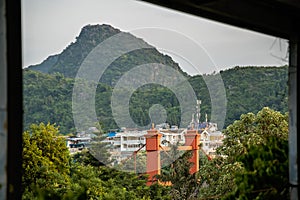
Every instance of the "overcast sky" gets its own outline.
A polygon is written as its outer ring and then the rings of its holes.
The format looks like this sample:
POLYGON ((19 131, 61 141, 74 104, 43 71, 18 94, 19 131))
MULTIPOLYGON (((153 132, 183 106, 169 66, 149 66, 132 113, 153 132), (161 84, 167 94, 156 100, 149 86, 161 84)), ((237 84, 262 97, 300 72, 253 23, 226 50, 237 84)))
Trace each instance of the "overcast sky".
POLYGON ((150 44, 158 48, 161 52, 166 53, 179 63, 183 70, 191 74, 204 73, 209 73, 237 66, 280 66, 287 63, 280 58, 285 58, 287 54, 287 41, 270 36, 226 25, 205 19, 138 1, 122 0, 54 0, 50 1, 32 0, 22 0, 23 52, 23 67, 39 63, 46 59, 48 56, 60 53, 78 36, 82 27, 88 24, 109 24, 118 29, 129 32, 143 39, 150 44))

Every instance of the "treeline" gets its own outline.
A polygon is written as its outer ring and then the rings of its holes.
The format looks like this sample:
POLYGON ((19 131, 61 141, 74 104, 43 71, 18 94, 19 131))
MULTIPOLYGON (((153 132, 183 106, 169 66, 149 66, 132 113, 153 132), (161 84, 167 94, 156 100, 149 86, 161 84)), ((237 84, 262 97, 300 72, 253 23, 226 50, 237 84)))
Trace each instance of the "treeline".
MULTIPOLYGON (((238 119, 241 114, 251 112, 257 112, 261 109, 266 106, 279 111, 283 113, 287 111, 287 96, 288 92, 287 85, 287 66, 281 67, 237 67, 223 71, 218 74, 209 74, 187 78, 193 88, 198 99, 202 99, 201 110, 201 121, 205 120, 206 112, 210 121, 211 107, 211 95, 217 95, 212 93, 218 92, 218 87, 223 87, 222 85, 216 86, 214 91, 208 91, 207 84, 213 84, 215 76, 221 76, 225 87, 227 101, 227 105, 225 123, 225 127, 238 119)), ((28 128, 30 124, 42 122, 47 123, 55 123, 60 126, 61 132, 65 134, 75 131, 72 110, 72 95, 74 83, 74 79, 64 77, 61 73, 47 74, 25 69, 23 82, 24 88, 24 127, 28 128)), ((167 113, 167 122, 172 125, 179 125, 180 121, 181 111, 180 106, 175 94, 168 88, 154 84, 148 84, 135 90, 130 99, 129 106, 130 116, 136 124, 143 126, 148 125, 151 119, 148 114, 150 108, 155 104, 159 104, 163 106, 167 113)), ((98 120, 105 130, 118 128, 112 115, 111 104, 111 99, 113 87, 103 83, 99 83, 97 88, 95 100, 95 108, 98 120)), ((89 85, 82 83, 83 90, 89 90, 89 85)), ((94 126, 94 124, 89 124, 89 126, 94 126)))
POLYGON ((55 125, 39 123, 41 124, 32 124, 28 130, 23 133, 23 148, 22 171, 22 199, 26 200, 41 199, 63 199, 67 200, 104 199, 119 199, 125 200, 129 199, 136 200, 143 199, 147 200, 154 199, 172 199, 167 195, 168 189, 158 185, 154 185, 150 187, 146 186, 147 179, 147 175, 137 175, 133 173, 119 171, 113 168, 104 166, 87 151, 71 155, 65 143, 65 139, 60 136, 58 128, 55 125))
MULTIPOLYGON (((238 118, 242 113, 255 112, 266 106, 282 112, 287 111, 287 66, 279 67, 237 67, 217 73, 200 75, 191 77, 181 70, 180 66, 168 55, 164 55, 141 39, 134 36, 129 33, 123 33, 112 26, 103 24, 104 25, 85 25, 74 42, 69 45, 58 55, 50 56, 42 63, 34 66, 30 66, 24 70, 24 125, 27 129, 30 124, 42 122, 57 123, 60 127, 61 132, 66 134, 75 131, 72 109, 72 97, 74 82, 78 70, 84 62, 93 68, 87 72, 93 75, 93 70, 104 70, 98 84, 95 100, 95 108, 97 119, 105 130, 120 128, 116 123, 112 115, 111 100, 115 86, 126 73, 131 72, 144 64, 151 64, 151 75, 143 70, 125 81, 132 83, 143 80, 145 75, 150 77, 156 83, 155 78, 158 74, 166 72, 160 71, 160 67, 167 66, 188 80, 193 88, 198 99, 202 99, 201 110, 201 121, 204 121, 207 113, 208 118, 219 124, 225 124, 224 128, 238 118), (121 56, 112 59, 112 62, 105 70, 101 63, 117 53, 118 44, 104 50, 108 58, 87 58, 98 46, 120 32, 122 36, 120 42, 124 43, 125 50, 131 44, 141 47, 128 52, 123 52, 121 56), (210 116, 212 111, 217 111, 214 115, 210 116), (226 103, 227 98, 227 109, 225 109, 226 103), (222 117, 225 116, 225 123, 222 117)), ((166 121, 172 125, 188 124, 187 117, 181 118, 183 115, 192 118, 191 113, 184 112, 175 95, 169 88, 156 84, 147 84, 135 90, 129 101, 130 117, 126 114, 124 118, 131 117, 137 126, 145 126, 150 124, 149 110, 153 105, 158 104, 162 105, 167 113, 166 121)), ((82 81, 82 94, 92 92, 89 84, 82 81)), ((85 127, 94 126, 94 124, 87 124, 87 117, 84 113, 81 117, 85 127)), ((166 73, 163 78, 166 83, 173 82, 172 77, 166 73)), ((83 105, 81 109, 90 112, 87 105, 83 105)), ((115 105, 118 110, 123 114, 121 105, 115 105)), ((190 110, 194 110, 196 105, 190 105, 190 110)))
MULTIPOLYGON (((224 84, 227 101, 227 106, 225 122, 225 128, 239 118, 239 115, 250 112, 256 113, 264 107, 269 107, 280 112, 284 113, 288 111, 288 87, 287 83, 288 79, 288 66, 276 67, 238 67, 239 66, 226 70, 220 71, 220 75, 224 84)), ((210 75, 196 76, 189 79, 190 82, 199 98, 203 100, 202 107, 203 113, 207 113, 209 115, 211 111, 210 94, 206 86, 206 82, 213 84, 215 79, 218 74, 208 74, 210 75)), ((204 115, 202 114, 202 120, 204 120, 204 115)), ((216 92, 217 91, 220 86, 217 86, 216 92)))
MULTIPOLYGON (((23 144, 22 183, 23 199, 129 199, 171 199, 178 200, 185 199, 189 200, 206 199, 290 199, 289 193, 288 168, 288 116, 266 107, 257 113, 249 113, 241 115, 239 119, 227 127, 224 132, 226 136, 223 141, 223 145, 217 148, 217 155, 211 159, 200 150, 199 171, 193 174, 188 173, 192 163, 188 162, 192 153, 188 150, 180 157, 176 146, 169 145, 171 150, 167 153, 162 150, 162 154, 167 154, 170 161, 168 165, 162 166, 161 174, 156 176, 161 184, 154 184, 146 186, 147 174, 137 174, 121 171, 122 167, 116 166, 112 168, 105 166, 98 160, 94 153, 90 153, 91 149, 76 154, 70 155, 66 146, 64 137, 60 135, 57 126, 49 124, 32 124, 28 130, 23 133, 23 144)), ((137 168, 146 161, 145 154, 139 154, 142 158, 137 158, 141 163, 137 162, 137 168)), ((133 162, 123 163, 125 169, 132 168, 133 162)), ((105 150, 102 145, 102 154, 105 150)))

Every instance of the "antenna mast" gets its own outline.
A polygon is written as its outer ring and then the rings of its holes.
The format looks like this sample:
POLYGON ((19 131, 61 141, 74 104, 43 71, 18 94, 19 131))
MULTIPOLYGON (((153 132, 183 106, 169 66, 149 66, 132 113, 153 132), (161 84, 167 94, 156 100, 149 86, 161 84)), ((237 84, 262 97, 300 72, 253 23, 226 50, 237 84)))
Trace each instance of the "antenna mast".
POLYGON ((196 111, 196 121, 197 119, 196 123, 197 121, 197 127, 199 125, 200 121, 201 114, 200 111, 201 100, 197 100, 196 111))

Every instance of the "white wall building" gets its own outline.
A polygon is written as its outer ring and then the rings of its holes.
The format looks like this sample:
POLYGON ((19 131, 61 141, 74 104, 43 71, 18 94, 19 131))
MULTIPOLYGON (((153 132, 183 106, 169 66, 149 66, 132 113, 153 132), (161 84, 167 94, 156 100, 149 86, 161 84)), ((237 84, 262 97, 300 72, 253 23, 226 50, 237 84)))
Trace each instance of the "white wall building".
MULTIPOLYGON (((107 138, 103 141, 109 145, 109 150, 111 154, 113 159, 119 161, 123 160, 132 155, 134 151, 141 150, 145 150, 145 147, 143 147, 146 143, 145 135, 147 134, 147 130, 143 130, 143 131, 123 129, 123 132, 113 132, 109 133, 107 138)), ((166 126, 156 126, 156 129, 162 134, 161 141, 161 146, 166 146, 170 143, 171 144, 175 144, 178 142, 184 144, 185 140, 184 139, 184 134, 186 131, 186 129, 180 129, 176 126, 172 126, 171 129, 168 125, 166 126)))
MULTIPOLYGON (((134 130, 126 130, 125 128, 124 132, 115 132, 109 133, 107 138, 102 141, 109 145, 109 150, 112 156, 112 158, 118 161, 125 159, 133 154, 133 152, 141 148, 146 142, 146 140, 144 136, 148 132, 146 130, 142 131, 134 130)), ((145 149, 145 147, 141 149, 145 149)))
MULTIPOLYGON (((133 155, 134 152, 138 150, 145 150, 146 139, 145 136, 147 134, 147 130, 142 130, 130 129, 122 128, 121 132, 115 132, 113 131, 107 134, 107 137, 101 141, 108 145, 108 150, 111 154, 111 158, 119 162, 133 155)), ((208 155, 214 155, 217 147, 221 146, 223 143, 224 136, 221 132, 217 130, 217 123, 207 123, 203 128, 199 129, 200 136, 200 142, 202 146, 202 150, 208 155)), ((170 126, 166 124, 156 125, 156 129, 162 134, 161 141, 161 146, 167 146, 170 144, 175 145, 178 143, 182 145, 185 143, 185 136, 187 129, 178 128, 177 126, 170 126)), ((76 152, 82 149, 82 146, 76 147, 78 146, 72 144, 79 144, 92 142, 91 137, 77 137, 73 138, 70 138, 67 140, 67 144, 71 152, 76 152), (73 148, 77 147, 77 149, 73 148)), ((89 136, 91 135, 84 134, 83 136, 89 136)))
POLYGON ((224 135, 219 131, 212 131, 208 129, 205 129, 205 130, 201 132, 200 143, 202 146, 202 150, 208 155, 212 156, 216 154, 216 149, 222 145, 223 143, 224 135))

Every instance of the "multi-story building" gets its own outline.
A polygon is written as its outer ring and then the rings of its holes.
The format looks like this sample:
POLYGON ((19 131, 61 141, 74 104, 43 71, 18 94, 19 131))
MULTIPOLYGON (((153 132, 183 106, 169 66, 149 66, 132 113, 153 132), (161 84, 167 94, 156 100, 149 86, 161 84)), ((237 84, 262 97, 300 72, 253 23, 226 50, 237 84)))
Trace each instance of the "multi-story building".
MULTIPOLYGON (((118 132, 114 131, 109 132, 106 136, 106 138, 101 142, 106 143, 112 159, 118 162, 124 160, 133 155, 134 152, 138 150, 145 150, 145 146, 146 142, 145 135, 147 134, 147 130, 140 130, 134 129, 122 128, 122 130, 118 132)), ((200 141, 202 149, 206 154, 211 156, 215 155, 216 148, 223 144, 224 135, 219 131, 218 132, 217 124, 215 123, 204 122, 196 126, 201 136, 200 141)), ((181 145, 185 144, 185 136, 187 129, 179 128, 176 126, 170 126, 166 123, 163 124, 157 125, 154 127, 162 134, 161 141, 162 146, 174 145, 178 144, 181 145)), ((77 152, 82 149, 89 145, 88 143, 92 142, 91 134, 82 134, 75 137, 67 139, 67 144, 70 149, 71 153, 77 152)), ((93 137, 96 136, 92 134, 93 137)))
POLYGON ((108 133, 106 140, 101 141, 107 143, 109 148, 107 149, 110 151, 112 158, 113 159, 119 162, 125 159, 133 154, 133 152, 141 148, 145 145, 145 139, 144 135, 147 134, 147 131, 131 130, 126 130, 126 129, 121 132, 112 132, 108 133))
POLYGON ((200 134, 200 141, 201 147, 204 152, 211 157, 215 156, 216 154, 216 149, 222 145, 223 143, 224 136, 221 131, 218 131, 216 123, 207 123, 207 125, 201 129, 200 134))
MULTIPOLYGON (((125 129, 125 128, 120 132, 111 132, 107 134, 107 138, 102 141, 108 144, 109 150, 113 159, 119 162, 127 158, 132 155, 135 151, 140 150, 145 150, 145 146, 146 142, 145 135, 147 134, 147 130, 143 130, 125 129)), ((170 128, 168 124, 161 125, 157 125, 155 128, 162 134, 161 143, 162 146, 166 146, 170 144, 177 144, 177 142, 184 144, 184 134, 187 129, 180 129, 176 126, 171 126, 170 128)))

